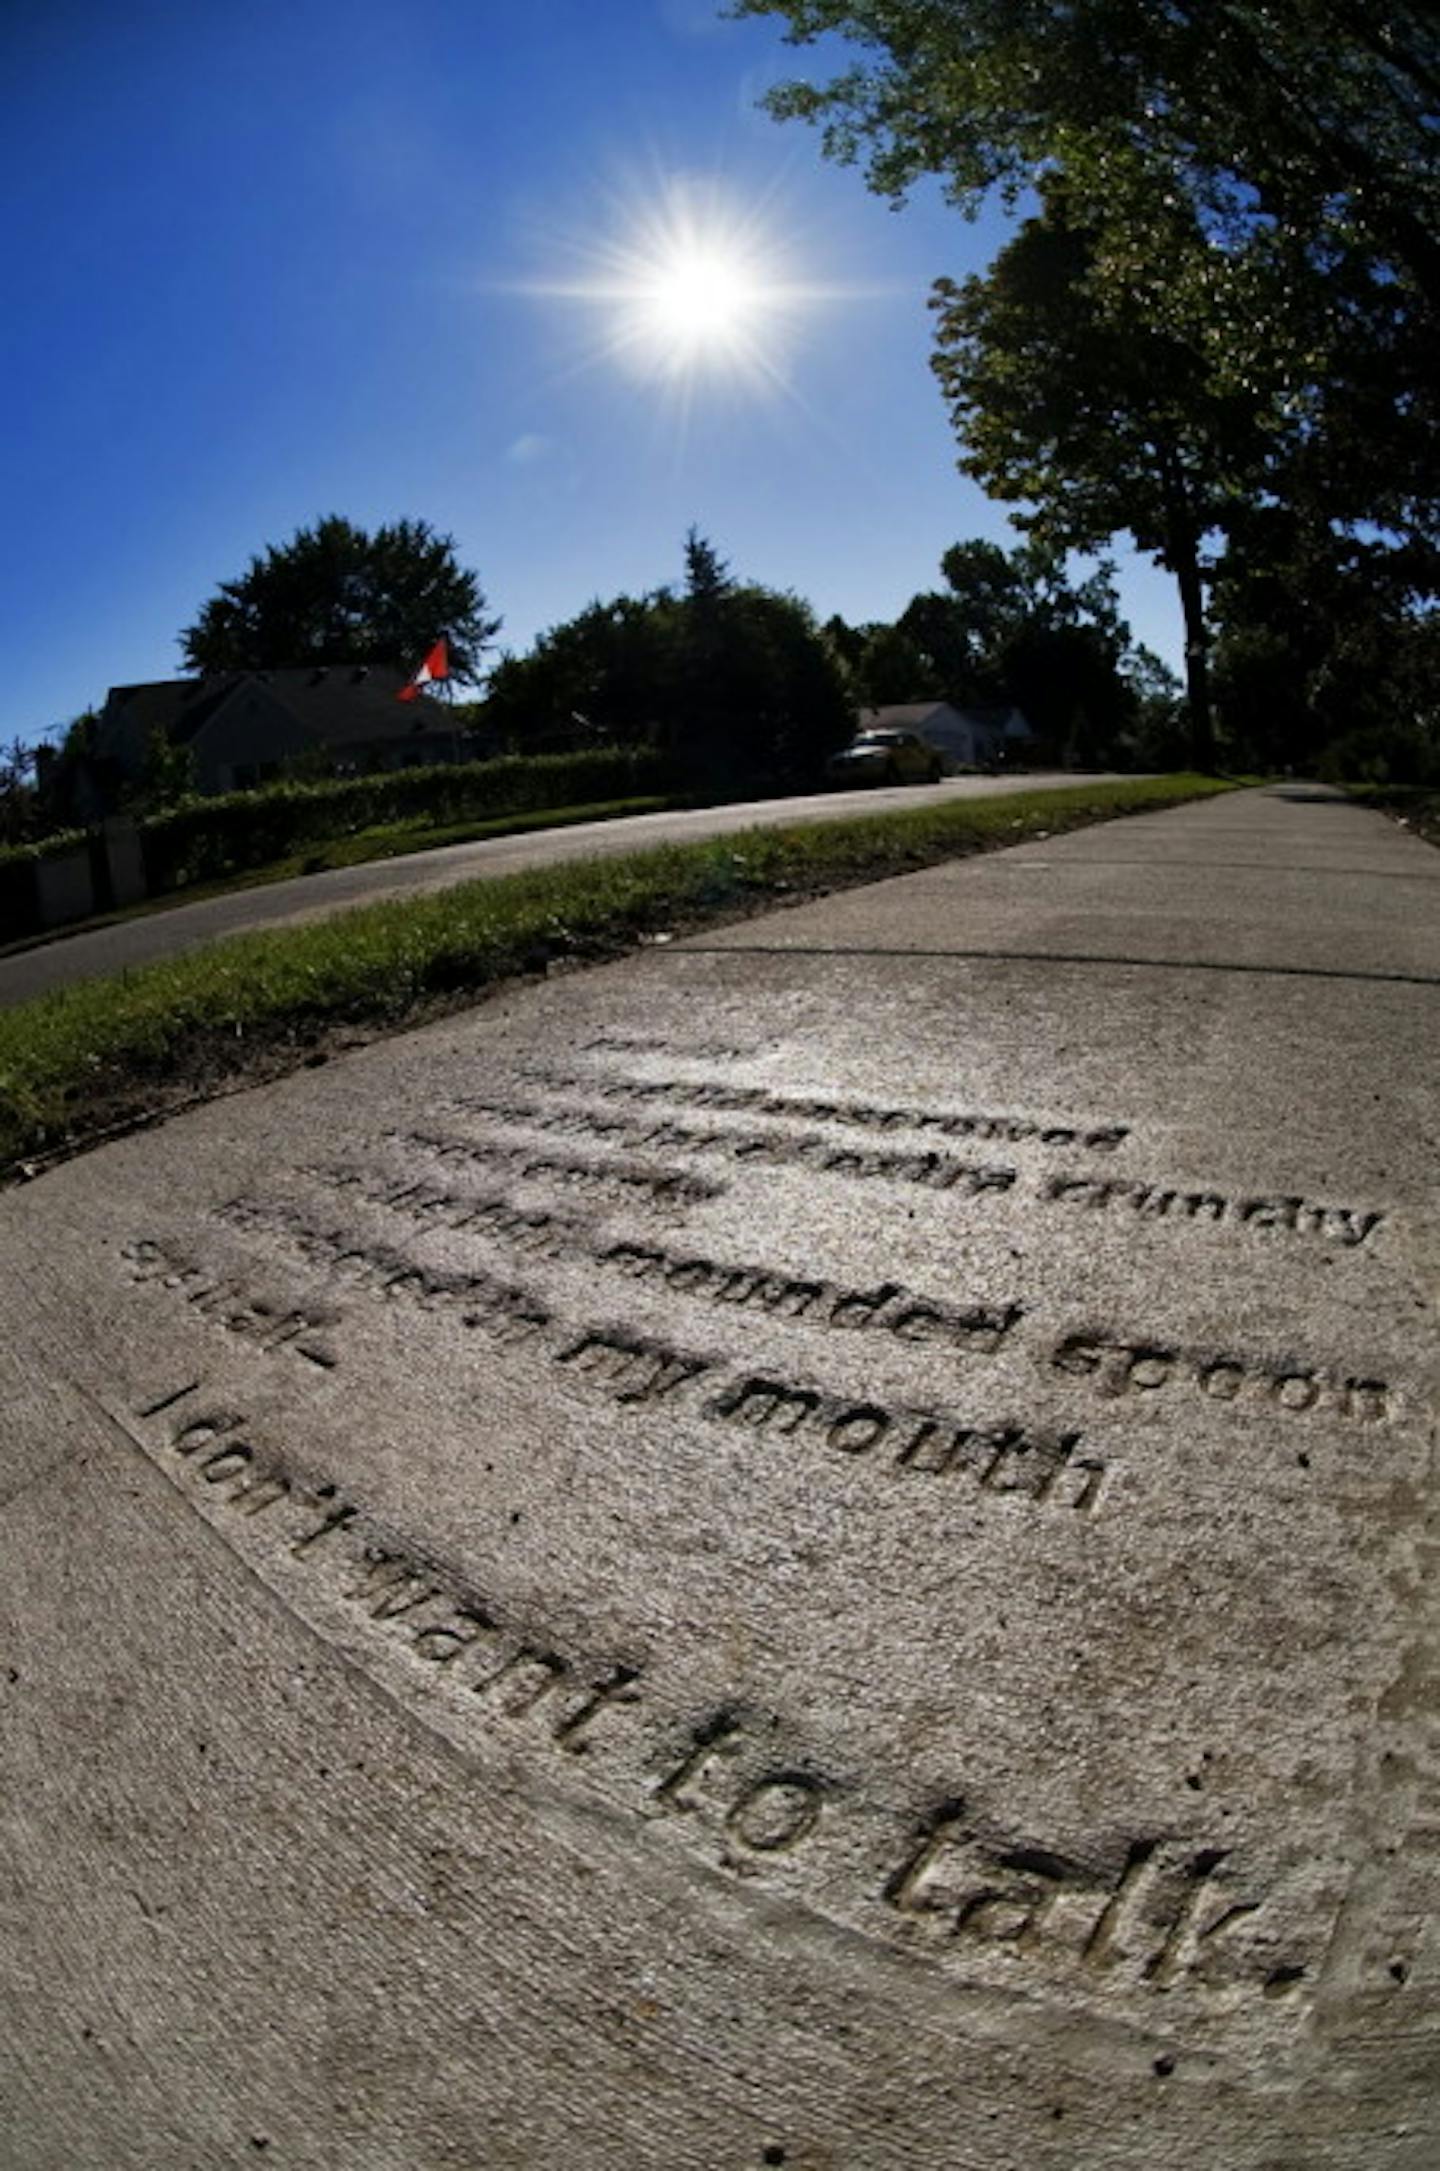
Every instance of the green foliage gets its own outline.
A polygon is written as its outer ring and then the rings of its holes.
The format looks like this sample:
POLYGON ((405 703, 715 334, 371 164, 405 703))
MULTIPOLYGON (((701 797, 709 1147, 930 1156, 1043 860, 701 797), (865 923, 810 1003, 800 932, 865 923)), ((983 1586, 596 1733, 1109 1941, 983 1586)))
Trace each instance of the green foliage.
POLYGON ((664 765, 652 751, 633 748, 608 748, 588 753, 503 759, 484 763, 428 766, 359 778, 279 784, 257 791, 192 800, 143 822, 141 829, 148 879, 155 893, 204 882, 265 865, 354 831, 388 824, 425 822, 439 827, 563 806, 652 793, 664 789, 664 765))
POLYGON ((714 603, 733 590, 734 584, 727 564, 720 557, 708 540, 693 525, 687 532, 685 543, 685 563, 686 595, 691 604, 703 606, 714 603))
POLYGON ((485 600, 476 575, 458 565, 453 538, 437 534, 426 521, 402 519, 368 532, 333 514, 297 531, 288 544, 267 547, 237 579, 224 582, 179 639, 187 667, 202 673, 311 664, 382 663, 407 669, 417 664, 439 635, 447 637, 451 675, 462 683, 476 680, 481 656, 501 622, 485 617, 485 600))
POLYGON ((90 789, 94 762, 94 749, 100 718, 95 710, 86 710, 62 727, 58 727, 36 751, 36 782, 41 834, 79 825, 93 818, 94 807, 90 789))
POLYGON ((1193 776, 949 802, 902 814, 746 832, 737 837, 519 874, 361 910, 281 933, 242 936, 115 979, 86 982, 0 1013, 0 1166, 153 1109, 159 1084, 184 1084, 183 1066, 211 1089, 258 1053, 287 1051, 295 1061, 327 1026, 396 1027, 438 1000, 469 1000, 508 975, 541 969, 554 959, 609 954, 647 934, 741 915, 775 898, 900 872, 954 856, 1189 799, 1218 788, 1193 776))
POLYGON ((680 775, 696 793, 709 799, 802 788, 818 783, 826 757, 850 737, 853 723, 842 680, 806 606, 801 600, 756 586, 735 586, 712 598, 690 598, 681 608, 676 649, 677 675, 666 737, 680 775))
POLYGON ((1199 276, 1216 258, 1210 241, 1180 213, 1169 213, 1169 301, 1137 270, 1115 276, 1116 233, 1077 228, 1062 190, 1050 186, 1043 215, 1024 224, 985 277, 936 290, 940 329, 935 365, 966 451, 961 464, 996 495, 1025 504, 1017 522, 1053 544, 1092 544, 1122 526, 1177 575, 1185 616, 1193 760, 1210 761, 1208 539, 1219 555, 1218 620, 1224 635, 1225 719, 1235 759, 1295 762, 1356 722, 1339 717, 1369 689, 1369 708, 1401 682, 1384 657, 1411 653, 1405 614, 1426 611, 1440 568, 1433 495, 1434 388, 1412 346, 1417 326, 1392 289, 1352 265, 1337 275, 1328 330, 1304 345, 1294 311, 1288 340, 1267 302, 1268 249, 1249 286, 1239 259, 1224 264, 1225 310, 1199 276), (1367 432, 1357 418, 1382 392, 1392 420, 1367 432), (1242 330, 1233 310, 1263 320, 1268 356, 1242 330), (1256 707, 1278 698, 1271 722, 1261 725, 1256 707), (1308 383, 1298 368, 1302 350, 1316 367, 1308 383))
POLYGON ((190 746, 173 742, 163 726, 152 726, 147 741, 144 761, 140 776, 126 798, 132 811, 157 812, 177 805, 194 792, 196 779, 195 756, 190 746))
POLYGON ((0 944, 37 933, 40 925, 35 871, 37 862, 47 856, 85 846, 86 834, 82 829, 52 835, 33 843, 0 845, 0 944))
MULTIPOLYGON (((1152 308, 1145 282, 1107 275, 1108 236, 1078 223, 1062 186, 1047 184, 1042 214, 1024 223, 984 277, 936 285, 937 371, 963 451, 961 465, 994 495, 1026 506, 1016 521, 1053 548, 1095 548, 1121 529, 1176 574, 1185 619, 1188 688, 1196 765, 1209 766, 1213 748, 1202 558, 1202 541, 1260 491, 1286 418, 1279 400, 1263 412, 1256 394, 1232 389, 1211 366, 1206 332, 1171 309, 1152 308)), ((1176 213, 1169 218, 1172 274, 1209 249, 1204 236, 1188 217, 1176 213)))
POLYGON ((0 846, 0 870, 15 867, 31 868, 39 859, 60 854, 84 845, 90 833, 82 827, 47 832, 43 837, 25 843, 0 846))
POLYGON ((41 926, 36 876, 37 865, 43 860, 87 848, 90 833, 81 827, 64 830, 52 831, 28 843, 0 845, 0 943, 18 940, 39 932, 41 926))
POLYGON ((826 755, 849 736, 850 719, 843 673, 804 603, 793 597, 734 580, 710 544, 692 528, 685 543, 685 588, 597 603, 539 638, 529 656, 503 659, 490 678, 485 718, 513 746, 538 745, 551 738, 643 738, 669 755, 677 780, 696 796, 712 798, 801 787, 818 781, 826 755))
POLYGON ((735 0, 736 15, 779 16, 796 44, 840 32, 855 50, 829 82, 783 84, 767 101, 774 113, 819 122, 830 156, 864 160, 871 187, 896 199, 922 176, 939 175, 952 199, 970 213, 996 187, 1012 202, 1042 172, 1061 168, 1098 218, 1138 153, 1165 196, 1231 237, 1268 226, 1300 239, 1318 258, 1358 234, 1367 255, 1440 304, 1440 169, 1434 157, 1434 123, 1440 104, 1440 32, 1430 0, 1392 0, 1378 13, 1352 0, 1017 0, 735 0))
MULTIPOLYGON (((851 42, 830 81, 785 84, 767 100, 774 112, 819 122, 830 155, 863 162, 870 185, 896 199, 929 174, 969 213, 994 190, 1013 206, 1038 189, 1045 215, 1028 223, 984 279, 938 287, 939 371, 969 471, 1054 542, 1095 543, 1125 529, 1177 573, 1186 620, 1188 689, 1200 757, 1209 736, 1207 557, 1273 510, 1301 520, 1312 540, 1288 561, 1350 566, 1361 546, 1393 550, 1410 576, 1412 613, 1436 596, 1440 269, 1440 20, 1429 0, 1396 0, 1378 13, 1350 0, 900 0, 737 0, 736 14, 780 16, 799 45, 837 32, 851 42), (1414 556, 1429 552, 1430 571, 1414 580, 1414 556)), ((1246 572, 1217 597, 1227 712, 1251 733, 1267 676, 1278 698, 1298 645, 1252 609, 1258 592, 1246 572)), ((1358 616, 1353 636, 1332 631, 1333 668, 1310 657, 1300 678, 1318 699, 1327 685, 1373 678, 1369 570, 1324 584, 1331 604, 1358 616)), ((1337 727, 1322 700, 1305 727, 1311 742, 1337 727)), ((1391 615, 1407 655, 1425 642, 1391 615)))
POLYGON ((484 710, 485 720, 511 748, 542 750, 549 744, 657 742, 662 732, 662 714, 671 672, 671 606, 664 594, 639 598, 621 596, 608 603, 594 602, 569 621, 541 635, 526 657, 503 656, 490 675, 484 710))
POLYGON ((1378 537, 1338 539, 1325 527, 1274 509, 1247 524, 1228 553, 1216 591, 1221 630, 1217 651, 1217 696, 1228 743, 1236 760, 1268 770, 1316 768, 1327 777, 1422 784, 1440 780, 1440 623, 1430 602, 1436 576, 1426 553, 1389 547, 1378 537))
POLYGON ((1015 705, 1025 714, 1040 758, 1084 766, 1137 764, 1142 737, 1142 685, 1155 660, 1143 664, 1119 612, 1113 568, 1105 564, 1079 583, 1070 577, 1062 553, 1030 542, 1008 552, 992 542, 975 540, 954 544, 941 559, 946 588, 914 596, 895 624, 850 628, 833 619, 825 629, 826 644, 840 657, 857 706, 944 699, 958 707, 1015 705))
POLYGON ((22 843, 35 835, 39 824, 39 803, 35 780, 36 758, 34 749, 27 747, 17 738, 8 748, 0 748, 0 847, 22 843))

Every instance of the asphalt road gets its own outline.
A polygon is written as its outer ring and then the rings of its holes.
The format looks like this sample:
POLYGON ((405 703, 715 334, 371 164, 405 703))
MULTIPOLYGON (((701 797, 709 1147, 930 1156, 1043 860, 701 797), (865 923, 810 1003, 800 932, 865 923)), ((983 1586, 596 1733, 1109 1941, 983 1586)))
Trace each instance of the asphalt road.
POLYGON ((0 958, 0 1006, 8 1006, 80 980, 108 976, 192 950, 241 932, 309 921, 380 900, 422 894, 486 876, 734 833, 754 826, 821 822, 854 812, 895 811, 958 798, 982 798, 1035 787, 1073 784, 1081 780, 1062 771, 990 778, 957 778, 932 786, 841 792, 653 814, 467 843, 246 889, 70 935, 0 958))

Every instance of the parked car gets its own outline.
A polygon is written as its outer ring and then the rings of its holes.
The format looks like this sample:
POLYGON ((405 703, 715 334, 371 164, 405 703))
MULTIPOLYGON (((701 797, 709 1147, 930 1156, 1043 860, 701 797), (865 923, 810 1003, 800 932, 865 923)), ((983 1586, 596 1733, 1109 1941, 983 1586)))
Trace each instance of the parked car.
POLYGON ((879 729, 860 733, 849 746, 831 758, 826 767, 830 782, 857 786, 869 783, 938 782, 944 771, 943 755, 916 733, 898 729, 879 729))

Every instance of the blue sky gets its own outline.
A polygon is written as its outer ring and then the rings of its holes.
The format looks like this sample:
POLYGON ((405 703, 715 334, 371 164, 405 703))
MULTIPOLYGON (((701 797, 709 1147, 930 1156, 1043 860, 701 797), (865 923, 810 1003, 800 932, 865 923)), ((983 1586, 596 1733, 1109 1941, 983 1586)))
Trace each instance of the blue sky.
MULTIPOLYGON (((929 281, 984 266, 1003 231, 993 220, 970 226, 927 191, 898 216, 866 193, 858 174, 823 164, 812 132, 756 112, 760 90, 813 60, 786 51, 772 23, 725 23, 707 0, 5 0, 0 9, 5 308, 0 341, 8 505, 0 548, 1 739, 33 739, 123 682, 179 675, 176 634, 258 548, 333 510, 364 524, 411 514, 453 534, 514 650, 594 597, 676 578, 685 529, 695 522, 739 574, 806 595, 821 613, 883 619, 936 579, 940 552, 966 535, 1008 536, 1004 513, 955 472, 953 443, 927 366, 929 281), (655 230, 716 219, 748 255, 751 276, 790 299, 746 326, 758 371, 728 368, 697 338, 688 377, 665 373, 663 351, 614 352, 622 305, 571 290, 614 286, 656 255, 655 230)), ((1174 660, 1178 637, 1168 578, 1125 559, 1124 596, 1136 634, 1174 660)))

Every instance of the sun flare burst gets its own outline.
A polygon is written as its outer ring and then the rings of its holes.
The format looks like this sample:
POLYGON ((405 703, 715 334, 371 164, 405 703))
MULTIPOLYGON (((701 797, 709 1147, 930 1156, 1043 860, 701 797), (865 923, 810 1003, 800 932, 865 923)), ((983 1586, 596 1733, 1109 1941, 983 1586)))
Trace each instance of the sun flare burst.
POLYGON ((806 316, 819 303, 847 298, 843 291, 797 280, 781 251, 764 205, 740 212, 715 185, 673 176, 612 204, 609 235, 570 243, 579 265, 573 278, 532 283, 529 292, 579 305, 593 322, 586 360, 616 362, 640 378, 689 399, 702 380, 725 380, 744 391, 789 391, 788 363, 806 316))
POLYGON ((691 253, 677 252, 672 261, 656 266, 653 282, 637 287, 635 299, 639 309, 651 317, 656 336, 684 351, 709 349, 735 339, 765 307, 764 291, 741 262, 726 255, 723 250, 701 244, 691 253))

